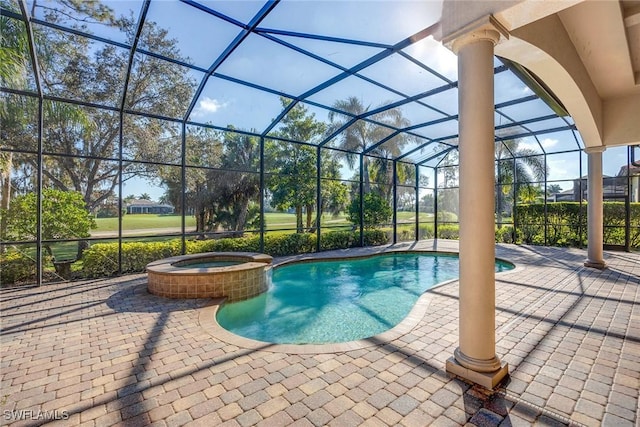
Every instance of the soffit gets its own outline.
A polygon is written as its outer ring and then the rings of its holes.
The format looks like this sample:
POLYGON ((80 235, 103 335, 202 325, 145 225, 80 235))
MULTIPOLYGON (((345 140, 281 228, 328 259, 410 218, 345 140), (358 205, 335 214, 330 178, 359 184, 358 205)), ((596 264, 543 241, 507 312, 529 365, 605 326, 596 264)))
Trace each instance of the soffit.
POLYGON ((638 29, 640 21, 637 17, 640 12, 636 8, 640 2, 597 1, 599 2, 584 2, 559 12, 558 15, 590 77, 600 97, 604 99, 640 93, 640 88, 637 84, 636 73, 639 71, 637 53, 640 49, 640 43, 638 39, 638 29))

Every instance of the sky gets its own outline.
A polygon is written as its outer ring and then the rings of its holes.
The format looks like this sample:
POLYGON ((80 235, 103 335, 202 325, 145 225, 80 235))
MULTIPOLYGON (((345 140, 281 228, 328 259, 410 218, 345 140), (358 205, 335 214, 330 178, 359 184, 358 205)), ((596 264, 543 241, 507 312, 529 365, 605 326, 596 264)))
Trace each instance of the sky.
MULTIPOLYGON (((236 128, 264 132, 282 109, 278 95, 241 85, 223 78, 228 76, 298 97, 341 73, 341 69, 321 62, 259 35, 250 34, 208 80, 188 119, 225 127, 232 123, 236 128)), ((290 43, 328 60, 340 67, 349 68, 439 21, 442 1, 388 1, 281 1, 259 25, 261 29, 280 30, 371 42, 381 46, 361 46, 341 42, 274 34, 283 43, 290 43)), ((166 0, 152 0, 146 19, 166 29, 169 37, 177 41, 182 56, 190 63, 206 70, 240 32, 239 27, 182 2, 166 0)), ((360 75, 380 82, 398 92, 411 96, 442 86, 445 82, 409 60, 422 61, 451 82, 457 80, 457 60, 454 54, 430 36, 402 50, 406 56, 394 54, 363 70, 360 75)), ((355 96, 372 108, 402 99, 401 95, 377 86, 355 76, 350 76, 336 84, 311 95, 309 101, 331 106, 338 99, 355 96)), ((441 118, 448 114, 457 114, 457 90, 451 90, 424 99, 441 112, 416 104, 403 106, 404 115, 414 124, 441 118)), ((202 6, 214 9, 245 24, 263 7, 263 2, 243 0, 235 1, 201 1, 202 6)), ((530 95, 531 91, 510 72, 502 72, 495 76, 495 103, 530 95)), ((549 156, 550 180, 564 180, 578 176, 580 160, 577 154, 565 155, 549 156)), ((508 122, 507 116, 519 120, 550 113, 549 109, 540 99, 501 110, 505 115, 496 115, 496 125, 508 122)), ((543 135, 538 138, 544 150, 550 152, 577 148, 572 131, 543 135)), ((145 192, 157 200, 165 190, 143 180, 132 180, 126 183, 123 196, 145 192)), ((112 0, 104 2, 118 15, 139 16, 143 0, 112 0)), ((452 121, 425 129, 416 129, 415 133, 435 138, 456 133, 456 122, 452 121)), ((103 25, 88 24, 87 30, 99 36, 125 42, 125 35, 103 25)), ((615 175, 625 161, 615 151, 605 155, 604 174, 615 175)), ((307 105, 319 120, 328 121, 328 110, 307 105)), ((521 145, 541 153, 540 145, 532 138, 524 138, 521 145)), ((202 81, 204 74, 184 68, 185 73, 198 82, 202 81)), ((586 174, 586 159, 583 159, 583 175, 586 174)), ((551 126, 550 122, 537 126, 551 126)), ((37 0, 40 5, 48 0, 37 0)))

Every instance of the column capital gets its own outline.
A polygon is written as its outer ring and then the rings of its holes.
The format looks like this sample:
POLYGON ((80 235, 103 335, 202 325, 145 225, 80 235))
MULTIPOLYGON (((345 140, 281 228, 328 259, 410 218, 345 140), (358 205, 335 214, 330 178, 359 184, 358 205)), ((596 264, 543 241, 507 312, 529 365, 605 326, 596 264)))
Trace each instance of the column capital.
POLYGON ((492 15, 487 15, 467 25, 444 38, 442 41, 444 45, 457 54, 462 47, 474 42, 483 41, 490 41, 495 45, 499 42, 501 38, 508 39, 509 35, 508 30, 492 15))
POLYGON ((584 150, 587 154, 603 153, 606 149, 606 147, 604 146, 597 146, 593 147, 585 147, 584 150))

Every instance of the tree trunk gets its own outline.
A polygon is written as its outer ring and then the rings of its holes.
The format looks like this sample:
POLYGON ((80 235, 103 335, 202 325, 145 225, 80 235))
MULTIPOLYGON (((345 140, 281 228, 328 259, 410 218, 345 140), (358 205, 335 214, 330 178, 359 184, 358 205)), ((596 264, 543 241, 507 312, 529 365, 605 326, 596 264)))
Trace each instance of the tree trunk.
POLYGON ((301 233, 304 231, 303 228, 302 210, 302 206, 300 205, 296 205, 296 219, 297 233, 301 233))
POLYGON ((78 243, 76 259, 77 260, 81 259, 83 255, 83 252, 90 247, 89 241, 87 240, 79 240, 78 243))
POLYGON ((364 188, 364 193, 366 194, 370 192, 371 188, 370 184, 369 171, 369 163, 367 159, 365 158, 363 162, 364 188))
POLYGON ((245 198, 240 204, 237 221, 236 224, 235 231, 244 231, 246 225, 248 214, 248 210, 249 200, 245 198))
POLYGON ((201 211, 196 214, 196 232, 204 233, 205 229, 204 230, 205 216, 205 211, 201 211))
MULTIPOLYGON (((7 157, 3 158, 3 162, 0 179, 2 183, 1 189, 2 193, 0 200, 0 209, 5 211, 9 208, 11 197, 11 181, 12 159, 13 154, 10 152, 2 154, 7 157)), ((0 219, 0 234, 2 234, 6 231, 7 221, 6 215, 2 215, 0 219)), ((3 245, 2 252, 6 250, 3 245)))
POLYGON ((307 229, 311 229, 312 225, 312 218, 313 210, 313 206, 312 204, 308 204, 307 206, 306 204, 306 227, 307 229))

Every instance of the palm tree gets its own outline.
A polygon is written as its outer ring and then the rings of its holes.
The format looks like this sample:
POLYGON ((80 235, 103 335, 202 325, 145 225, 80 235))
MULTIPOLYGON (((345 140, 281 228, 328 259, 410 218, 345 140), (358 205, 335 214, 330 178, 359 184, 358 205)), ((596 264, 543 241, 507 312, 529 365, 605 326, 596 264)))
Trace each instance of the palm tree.
MULTIPOLYGON (((20 89, 28 88, 29 73, 32 69, 31 59, 29 55, 29 43, 25 25, 19 20, 3 16, 0 19, 3 43, 0 47, 0 80, 2 86, 20 89)), ((33 124, 38 122, 32 119, 39 114, 37 103, 28 97, 17 95, 8 95, 0 98, 0 120, 3 126, 0 132, 0 138, 1 146, 17 148, 34 147, 37 130, 33 124)), ((84 127, 89 131, 93 129, 90 121, 79 107, 59 103, 43 102, 43 114, 50 119, 55 118, 61 123, 84 127)), ((12 196, 12 175, 14 168, 14 164, 23 162, 20 155, 15 155, 9 151, 0 152, 0 211, 7 211, 10 207, 12 196)), ((0 230, 6 230, 6 215, 0 215, 0 230)), ((1 6, 12 8, 4 0, 1 6)), ((45 63, 49 58, 45 57, 41 61, 45 63)), ((84 247, 80 240, 78 248, 84 247)), ((44 174, 48 173, 47 167, 44 174)))
MULTIPOLYGON (((343 131, 339 136, 339 148, 346 151, 345 156, 348 165, 353 168, 359 153, 388 136, 393 132, 390 128, 359 119, 343 131)), ((354 117, 360 117, 367 114, 370 110, 370 106, 365 106, 358 97, 350 97, 343 100, 339 100, 334 103, 333 108, 349 113, 349 116, 339 114, 332 110, 329 114, 330 125, 328 129, 328 135, 333 133, 348 123, 354 117)), ((369 158, 365 156, 363 167, 364 191, 369 192, 371 188, 370 177, 370 168, 377 168, 376 179, 379 183, 392 184, 392 170, 388 166, 388 162, 382 159, 376 160, 372 166, 369 158)), ((404 118, 401 110, 396 107, 368 116, 373 120, 384 125, 400 128, 409 126, 408 120, 404 118)), ((381 146, 371 151, 372 154, 385 158, 390 158, 399 154, 402 147, 409 141, 404 135, 398 134, 381 146)))
POLYGON ((525 189, 529 190, 533 187, 532 183, 543 181, 547 173, 543 156, 535 151, 531 149, 520 146, 520 140, 516 139, 508 139, 510 140, 497 141, 495 145, 495 158, 497 163, 496 178, 496 201, 497 223, 499 229, 502 225, 502 214, 505 197, 513 188, 513 197, 517 200, 519 196, 525 189))
MULTIPOLYGON (((0 22, 3 33, 3 42, 0 48, 0 80, 4 86, 23 88, 26 84, 27 78, 27 69, 29 61, 27 54, 28 50, 28 41, 25 28, 21 21, 2 16, 0 22)), ((23 128, 24 116, 24 105, 14 105, 17 103, 8 101, 10 99, 15 101, 16 97, 3 97, 0 103, 0 118, 5 129, 2 133, 2 143, 4 147, 7 136, 6 129, 19 126, 23 128)), ((4 151, 0 156, 0 186, 2 193, 0 200, 0 210, 8 210, 11 198, 11 177, 13 165, 13 153, 4 151)), ((6 218, 4 214, 0 219, 0 230, 6 230, 6 218)))

